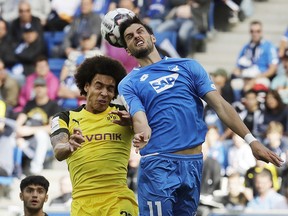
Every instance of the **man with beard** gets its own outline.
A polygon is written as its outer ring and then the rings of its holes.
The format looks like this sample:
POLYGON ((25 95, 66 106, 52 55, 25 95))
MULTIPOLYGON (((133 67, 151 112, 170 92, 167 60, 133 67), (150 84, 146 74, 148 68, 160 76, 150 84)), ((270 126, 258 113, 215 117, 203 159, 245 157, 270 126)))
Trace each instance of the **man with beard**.
POLYGON ((49 186, 49 182, 48 181, 45 177, 37 175, 37 176, 31 175, 33 176, 28 176, 21 181, 20 186, 20 198, 23 202, 24 208, 24 216, 49 216, 44 212, 43 211, 43 207, 44 203, 48 200, 48 194, 47 194, 49 186))
POLYGON ((121 39, 128 54, 136 58, 140 66, 132 70, 120 83, 118 87, 120 96, 133 119, 134 139, 134 145, 142 156, 139 167, 138 184, 138 200, 140 215, 163 215, 168 216, 196 215, 199 199, 202 169, 203 164, 202 145, 205 139, 207 128, 203 119, 203 106, 202 99, 213 108, 221 120, 231 129, 249 143, 256 158, 280 166, 282 161, 277 155, 270 151, 255 138, 247 128, 231 105, 223 99, 221 95, 217 92, 214 84, 203 67, 194 60, 186 58, 161 58, 155 47, 156 39, 151 29, 141 22, 138 18, 134 17, 123 22, 120 26, 120 33, 121 39))

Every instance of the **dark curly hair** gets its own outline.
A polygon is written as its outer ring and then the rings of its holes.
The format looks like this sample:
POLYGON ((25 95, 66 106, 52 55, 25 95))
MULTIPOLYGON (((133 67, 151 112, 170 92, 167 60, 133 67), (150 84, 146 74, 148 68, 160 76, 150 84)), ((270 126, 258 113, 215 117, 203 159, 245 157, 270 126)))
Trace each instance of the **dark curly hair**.
POLYGON ((20 189, 22 193, 23 191, 27 186, 32 185, 39 185, 43 187, 46 191, 47 194, 49 186, 49 182, 44 176, 36 175, 30 175, 32 176, 28 176, 22 180, 20 184, 20 189))
POLYGON ((154 34, 152 28, 145 24, 136 16, 135 15, 132 19, 128 19, 121 23, 119 27, 120 39, 123 44, 124 48, 127 48, 127 45, 124 37, 124 33, 127 28, 133 24, 139 24, 143 26, 151 36, 152 35, 154 34))
POLYGON ((92 84, 91 83, 96 74, 100 74, 110 76, 114 78, 116 83, 115 94, 115 98, 118 94, 118 85, 121 80, 125 77, 127 73, 125 69, 122 64, 118 61, 106 56, 93 56, 95 57, 88 58, 78 67, 75 76, 74 74, 76 84, 80 90, 80 94, 86 96, 87 92, 84 89, 86 83, 92 84))

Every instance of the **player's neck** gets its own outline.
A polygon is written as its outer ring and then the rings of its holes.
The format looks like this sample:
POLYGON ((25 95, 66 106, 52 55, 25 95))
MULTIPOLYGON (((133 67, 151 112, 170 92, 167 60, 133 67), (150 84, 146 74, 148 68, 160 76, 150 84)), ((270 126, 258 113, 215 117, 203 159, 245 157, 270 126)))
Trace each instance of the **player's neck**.
POLYGON ((46 214, 41 210, 40 210, 36 212, 31 212, 27 210, 24 211, 24 216, 45 216, 46 214))
POLYGON ((146 57, 137 59, 138 62, 141 67, 143 67, 153 64, 162 60, 161 57, 157 51, 155 51, 151 53, 146 57))

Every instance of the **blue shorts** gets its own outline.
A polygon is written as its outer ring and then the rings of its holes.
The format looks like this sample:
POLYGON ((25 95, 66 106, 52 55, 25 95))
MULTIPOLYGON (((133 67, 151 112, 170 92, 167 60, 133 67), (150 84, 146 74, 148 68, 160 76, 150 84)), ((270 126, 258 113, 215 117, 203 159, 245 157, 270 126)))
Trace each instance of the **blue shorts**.
POLYGON ((200 194, 200 187, 202 175, 203 163, 203 154, 189 155, 163 154, 142 157, 140 163, 138 177, 138 201, 140 216, 192 216, 196 215, 200 194))

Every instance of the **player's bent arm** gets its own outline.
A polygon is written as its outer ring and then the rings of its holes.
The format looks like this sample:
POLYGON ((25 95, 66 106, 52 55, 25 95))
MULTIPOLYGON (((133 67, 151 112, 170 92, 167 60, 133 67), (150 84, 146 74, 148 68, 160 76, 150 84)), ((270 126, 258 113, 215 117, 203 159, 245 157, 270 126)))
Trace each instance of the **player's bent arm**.
POLYGON ((55 157, 58 161, 61 161, 67 159, 72 153, 71 148, 70 150, 69 138, 67 133, 61 132, 60 133, 51 137, 51 144, 52 144, 55 157))
POLYGON ((148 123, 147 117, 145 112, 141 111, 139 111, 135 113, 132 118, 133 124, 133 129, 135 134, 142 133, 143 131, 144 136, 144 140, 149 140, 151 136, 151 129, 148 123))
POLYGON ((212 92, 208 92, 205 96, 204 99, 210 107, 212 107, 224 124, 241 137, 244 138, 244 136, 250 132, 239 116, 238 114, 232 106, 216 91, 210 91, 212 92))

